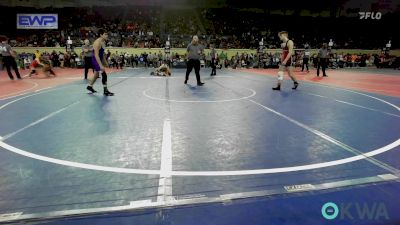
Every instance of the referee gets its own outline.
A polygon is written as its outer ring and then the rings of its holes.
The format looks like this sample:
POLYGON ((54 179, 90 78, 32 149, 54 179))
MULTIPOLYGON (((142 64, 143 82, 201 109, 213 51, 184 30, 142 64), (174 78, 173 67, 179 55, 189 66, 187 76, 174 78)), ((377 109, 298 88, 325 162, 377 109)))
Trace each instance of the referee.
POLYGON ((217 54, 215 49, 213 45, 210 45, 211 50, 210 55, 211 53, 211 67, 212 69, 211 76, 215 76, 216 74, 216 65, 217 63, 216 58, 216 54, 217 54))
POLYGON ((322 68, 323 77, 327 77, 325 70, 326 70, 327 65, 329 56, 328 53, 327 44, 325 43, 324 42, 320 50, 319 48, 318 55, 318 61, 317 72, 317 76, 319 76, 320 72, 320 68, 322 68))
POLYGON ((4 65, 5 66, 10 79, 13 80, 14 80, 14 78, 11 72, 11 67, 12 67, 16 74, 18 80, 20 80, 22 79, 18 70, 18 68, 15 59, 16 55, 14 51, 13 51, 11 47, 8 43, 8 39, 7 37, 2 35, 0 38, 1 42, 0 43, 0 53, 2 56, 2 58, 4 65))
POLYGON ((82 54, 84 62, 84 79, 87 80, 88 72, 89 68, 92 68, 93 70, 92 62, 93 50, 93 46, 91 46, 89 41, 87 38, 84 42, 84 44, 82 47, 82 54))
POLYGON ((199 45, 199 40, 197 36, 195 34, 192 39, 191 43, 188 45, 187 50, 187 58, 188 58, 186 75, 185 82, 183 83, 187 84, 188 79, 191 72, 194 67, 197 81, 197 86, 201 86, 205 84, 201 82, 200 77, 200 72, 199 74, 200 68, 200 59, 203 53, 204 48, 200 43, 199 45))

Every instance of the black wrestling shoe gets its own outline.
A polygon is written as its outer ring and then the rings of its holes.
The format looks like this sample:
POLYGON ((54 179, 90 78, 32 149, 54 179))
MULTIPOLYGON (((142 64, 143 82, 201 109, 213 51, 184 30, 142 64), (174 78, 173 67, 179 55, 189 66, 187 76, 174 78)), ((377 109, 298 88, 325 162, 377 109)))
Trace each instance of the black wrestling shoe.
POLYGON ((111 92, 107 89, 104 90, 104 95, 107 96, 114 96, 114 93, 111 92))
POLYGON ((272 90, 275 90, 280 91, 281 90, 281 86, 279 85, 276 87, 272 88, 272 90))
POLYGON ((198 83, 197 82, 197 86, 203 86, 205 84, 202 82, 198 83))
POLYGON ((299 84, 298 82, 294 82, 294 87, 291 89, 296 90, 299 84))
POLYGON ((187 83, 188 80, 185 80, 184 83, 184 84, 188 84, 187 83))
POLYGON ((98 92, 92 88, 94 87, 90 86, 87 86, 87 88, 85 88, 93 93, 94 93, 98 92))

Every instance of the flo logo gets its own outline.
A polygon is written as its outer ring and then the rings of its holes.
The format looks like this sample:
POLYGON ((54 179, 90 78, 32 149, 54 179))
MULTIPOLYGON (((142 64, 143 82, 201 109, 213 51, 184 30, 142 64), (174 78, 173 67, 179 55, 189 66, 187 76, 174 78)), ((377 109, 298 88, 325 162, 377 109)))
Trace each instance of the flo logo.
POLYGON ((359 12, 360 19, 369 19, 380 20, 382 16, 383 15, 379 12, 359 12))
POLYGON ((343 203, 339 206, 333 202, 329 202, 322 205, 321 212, 323 217, 328 220, 340 219, 341 220, 352 220, 356 219, 363 220, 377 220, 375 221, 389 220, 388 212, 385 203, 377 203, 375 202, 371 204, 365 203, 343 203))

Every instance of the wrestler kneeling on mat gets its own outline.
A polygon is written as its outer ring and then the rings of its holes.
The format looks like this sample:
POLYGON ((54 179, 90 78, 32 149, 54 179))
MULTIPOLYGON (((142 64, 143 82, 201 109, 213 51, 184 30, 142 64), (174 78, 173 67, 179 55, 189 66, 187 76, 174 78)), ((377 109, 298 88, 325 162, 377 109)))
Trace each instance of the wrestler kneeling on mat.
POLYGON ((282 31, 277 34, 282 42, 281 46, 283 50, 282 54, 281 63, 278 74, 278 79, 277 86, 271 89, 280 91, 283 79, 284 71, 287 70, 289 77, 293 80, 294 84, 294 86, 292 89, 296 90, 299 84, 296 78, 293 73, 292 61, 291 58, 294 54, 294 45, 293 41, 288 38, 288 32, 284 31, 282 31))
POLYGON ((43 59, 39 60, 36 58, 32 61, 31 68, 31 73, 30 71, 29 77, 30 77, 35 74, 35 75, 39 74, 37 72, 37 68, 42 67, 42 69, 45 75, 48 77, 50 76, 50 74, 54 76, 55 77, 56 75, 54 71, 52 69, 52 65, 51 67, 50 61, 46 60, 43 59))
POLYGON ((169 66, 167 64, 163 63, 162 65, 161 63, 161 66, 155 69, 155 72, 151 72, 151 75, 160 76, 171 76, 171 72, 169 66))
POLYGON ((48 77, 50 76, 50 74, 54 76, 56 76, 55 72, 52 69, 52 68, 51 64, 49 60, 42 60, 43 70, 44 74, 48 77))

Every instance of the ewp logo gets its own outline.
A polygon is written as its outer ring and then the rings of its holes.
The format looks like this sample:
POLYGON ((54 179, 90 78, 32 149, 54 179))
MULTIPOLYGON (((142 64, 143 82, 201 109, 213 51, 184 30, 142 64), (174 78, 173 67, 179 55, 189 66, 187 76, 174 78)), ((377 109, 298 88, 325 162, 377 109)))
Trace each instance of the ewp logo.
POLYGON ((388 211, 384 203, 377 203, 375 202, 371 204, 363 203, 362 204, 357 202, 353 203, 344 203, 340 204, 340 207, 336 204, 332 202, 328 202, 323 205, 321 211, 323 217, 328 220, 340 219, 341 220, 352 220, 356 219, 365 220, 374 220, 378 221, 389 220, 388 211))
POLYGON ((17 29, 58 29, 58 15, 56 14, 17 14, 17 29))

